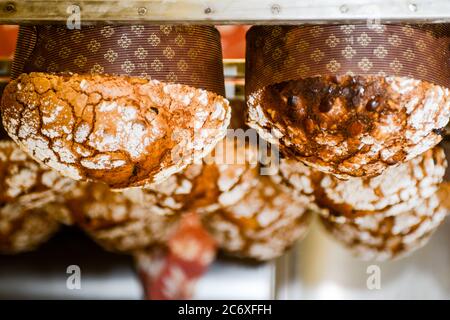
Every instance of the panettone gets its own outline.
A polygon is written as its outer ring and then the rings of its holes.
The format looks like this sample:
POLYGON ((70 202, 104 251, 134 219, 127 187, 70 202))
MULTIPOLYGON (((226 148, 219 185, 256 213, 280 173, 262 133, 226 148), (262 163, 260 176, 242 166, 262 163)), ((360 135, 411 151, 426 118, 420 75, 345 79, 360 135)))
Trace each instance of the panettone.
POLYGON ((360 217, 341 223, 323 216, 321 220, 326 228, 336 239, 340 241, 352 251, 358 257, 365 260, 376 260, 381 261, 404 256, 425 245, 446 216, 447 210, 439 204, 439 199, 435 194, 429 198, 425 199, 422 203, 407 211, 399 213, 394 216, 388 216, 384 213, 380 212, 360 217))
POLYGON ((231 108, 224 96, 223 69, 219 34, 213 26, 91 26, 78 30, 69 30, 60 26, 48 26, 20 27, 18 46, 12 70, 13 81, 5 89, 2 100, 3 123, 8 133, 23 149, 37 160, 76 180, 91 180, 103 182, 114 188, 123 188, 161 182, 209 153, 217 142, 223 138, 229 125, 231 108))
POLYGON ((53 215, 53 210, 48 206, 54 201, 58 199, 60 195, 72 188, 74 184, 72 180, 60 176, 55 172, 38 164, 25 153, 12 141, 2 140, 0 144, 0 252, 10 254, 33 250, 52 236, 59 229, 59 224, 53 215))
MULTIPOLYGON (((281 171, 277 170, 271 175, 261 175, 261 166, 258 150, 255 145, 236 143, 235 155, 240 155, 241 159, 246 159, 245 163, 227 164, 228 163, 218 164, 219 174, 217 185, 220 192, 216 203, 203 210, 203 222, 206 228, 217 242, 219 248, 231 255, 260 260, 269 260, 281 255, 296 241, 305 235, 309 225, 310 208, 314 207, 313 200, 314 198, 310 191, 311 182, 306 178, 304 183, 290 184, 281 184, 281 171)), ((216 161, 227 158, 220 152, 216 152, 216 161)), ((230 148, 227 152, 229 158, 230 148)), ((289 164, 283 164, 284 168, 289 164)))
POLYGON ((38 164, 25 153, 12 141, 2 140, 0 143, 0 202, 1 206, 5 206, 9 204, 16 204, 31 209, 41 207, 57 199, 58 195, 62 194, 68 191, 73 187, 74 183, 71 179, 62 177, 56 172, 38 164))
MULTIPOLYGON (((61 222, 74 225, 79 227, 104 248, 110 251, 132 253, 158 245, 163 245, 168 240, 171 233, 176 227, 179 220, 179 215, 168 216, 156 214, 149 203, 145 207, 132 202, 120 192, 114 192, 107 185, 99 183, 79 182, 75 188, 65 194, 64 199, 65 211, 60 210, 57 218, 61 222)), ((158 202, 152 203, 155 208, 159 206, 158 202)))
POLYGON ((247 124, 258 130, 259 134, 272 143, 277 144, 286 157, 301 161, 314 168, 341 178, 376 176, 391 166, 405 162, 438 144, 450 115, 450 70, 449 33, 446 26, 374 25, 326 25, 254 27, 247 33, 247 53, 246 90, 248 109, 247 124))
POLYGON ((438 191, 439 185, 442 182, 447 164, 444 151, 441 147, 436 147, 407 162, 397 166, 389 168, 380 175, 372 178, 352 178, 344 181, 338 179, 331 175, 323 175, 316 185, 315 195, 318 203, 321 207, 330 210, 323 210, 322 214, 329 215, 329 218, 341 221, 371 214, 375 212, 388 216, 392 216, 412 210, 427 198, 433 195, 438 191))
POLYGON ((3 205, 0 211, 0 254, 16 254, 34 250, 40 245, 44 243, 54 234, 58 231, 60 224, 53 216, 52 212, 46 205, 36 208, 28 208, 16 203, 3 205))
POLYGON ((85 179, 102 181, 114 188, 121 188, 145 184, 147 182, 161 182, 191 163, 205 156, 225 134, 229 122, 230 110, 227 101, 220 96, 203 90, 177 84, 165 84, 154 80, 150 81, 142 78, 94 75, 52 75, 39 73, 21 76, 6 87, 2 100, 2 114, 4 126, 10 135, 22 148, 36 159, 63 174, 76 180, 85 179))

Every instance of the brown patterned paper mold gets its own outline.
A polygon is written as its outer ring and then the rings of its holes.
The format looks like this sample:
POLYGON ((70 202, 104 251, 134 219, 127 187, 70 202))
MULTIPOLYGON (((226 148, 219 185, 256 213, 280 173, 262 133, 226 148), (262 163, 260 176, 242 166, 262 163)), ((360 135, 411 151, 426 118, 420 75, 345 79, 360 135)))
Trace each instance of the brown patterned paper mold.
POLYGON ((52 236, 58 230, 59 225, 50 209, 49 204, 57 199, 61 193, 68 191, 73 185, 72 180, 59 176, 56 172, 43 167, 29 157, 12 141, 0 141, 0 253, 18 253, 32 250, 52 236))
POLYGON ((297 159, 323 172, 332 174, 340 178, 376 176, 389 167, 409 160, 437 144, 442 139, 441 135, 450 115, 450 62, 448 26, 406 25, 328 25, 253 27, 247 34, 246 92, 248 108, 247 122, 269 141, 279 145, 281 151, 289 158, 297 159))
POLYGON ((27 152, 39 161, 74 179, 102 181, 115 189, 160 182, 209 153, 217 142, 225 135, 230 119, 230 106, 225 98, 219 33, 213 27, 193 26, 122 26, 86 27, 81 30, 69 30, 57 26, 21 27, 13 72, 14 80, 6 87, 2 100, 3 123, 9 135, 27 152))
POLYGON ((321 220, 328 231, 338 240, 351 249, 354 254, 360 258, 366 260, 375 260, 382 261, 390 259, 402 257, 422 247, 428 242, 432 235, 445 218, 447 211, 444 207, 440 206, 438 195, 433 195, 412 209, 398 214, 394 216, 388 216, 382 212, 360 217, 340 223, 322 216, 321 220))
POLYGON ((394 216, 409 211, 418 206, 426 199, 434 195, 439 189, 444 176, 447 165, 444 150, 440 147, 435 147, 407 162, 387 169, 381 175, 370 178, 352 178, 342 181, 331 175, 323 175, 318 181, 315 188, 316 201, 324 210, 320 211, 331 220, 338 222, 344 222, 358 217, 375 214, 388 216, 394 216))

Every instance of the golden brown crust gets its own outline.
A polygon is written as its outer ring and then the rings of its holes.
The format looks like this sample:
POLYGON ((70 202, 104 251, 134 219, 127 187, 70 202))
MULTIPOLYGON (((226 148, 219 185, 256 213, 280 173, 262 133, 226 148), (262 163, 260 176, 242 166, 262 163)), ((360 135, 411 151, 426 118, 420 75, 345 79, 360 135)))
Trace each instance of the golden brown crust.
POLYGON ((178 221, 178 215, 166 216, 157 214, 151 208, 160 206, 158 202, 148 203, 145 207, 132 202, 120 192, 114 192, 105 184, 86 182, 79 182, 73 190, 65 195, 65 204, 68 210, 58 217, 60 221, 78 226, 104 248, 110 251, 132 253, 137 250, 142 250, 153 245, 165 243, 178 221))
MULTIPOLYGON (((224 164, 218 165, 219 173, 217 184, 220 193, 216 204, 203 209, 204 225, 217 242, 219 247, 227 253, 235 256, 260 260, 269 260, 281 255, 297 240, 305 235, 309 225, 309 209, 313 201, 313 195, 307 193, 297 185, 280 184, 280 171, 275 172, 275 175, 260 175, 261 164, 257 162, 258 158, 258 150, 254 145, 236 143, 234 145, 236 154, 247 160, 241 164, 224 164)), ((218 152, 216 160, 224 157, 218 152)), ((231 142, 228 148, 234 148, 231 142)), ((232 152, 228 149, 226 153, 232 152)), ((284 167, 290 165, 285 163, 284 167)))
POLYGON ((279 144, 281 151, 289 158, 297 159, 323 172, 332 174, 340 178, 376 176, 390 166, 407 161, 436 145, 442 138, 439 131, 447 125, 450 114, 450 94, 449 89, 426 82, 408 78, 372 76, 342 76, 336 77, 325 76, 289 81, 267 86, 248 98, 248 124, 256 130, 266 139, 273 143, 279 144))
POLYGON ((129 189, 119 192, 111 192, 106 185, 80 182, 79 187, 66 197, 72 212, 72 217, 59 220, 72 220, 104 247, 110 250, 125 252, 135 252, 157 244, 164 244, 177 226, 183 213, 193 210, 200 214, 204 225, 218 243, 220 248, 233 255, 261 260, 271 259, 282 254, 295 241, 304 235, 309 224, 309 209, 313 200, 313 195, 295 191, 295 187, 281 184, 272 176, 260 176, 256 147, 230 139, 224 139, 224 143, 219 145, 203 164, 194 164, 160 184, 151 184, 142 189, 138 188, 129 189))
MULTIPOLYGON (((219 247, 228 254, 244 258, 250 258, 260 260, 269 260, 280 256, 296 241, 302 238, 308 230, 310 219, 310 213, 308 209, 311 199, 304 196, 297 196, 292 192, 275 183, 268 177, 261 176, 255 184, 245 192, 240 195, 239 201, 229 205, 221 206, 205 216, 204 221, 205 226, 217 242, 219 247)), ((228 192, 233 193, 233 187, 228 192)))
POLYGON ((62 177, 56 172, 35 162, 12 141, 0 141, 0 208, 8 204, 16 204, 31 209, 39 207, 54 201, 59 194, 66 192, 73 187, 73 180, 62 177))
POLYGON ((355 255, 365 260, 377 260, 381 261, 389 259, 401 257, 425 245, 446 216, 446 209, 440 206, 438 197, 435 194, 411 210, 392 216, 387 216, 382 213, 376 213, 351 220, 341 223, 322 217, 321 219, 325 227, 332 233, 334 237, 352 250, 355 255))
POLYGON ((411 210, 438 191, 439 185, 443 179, 447 165, 444 150, 440 147, 436 147, 407 162, 395 167, 391 167, 378 176, 370 178, 351 178, 345 181, 340 180, 331 175, 323 175, 315 188, 315 193, 318 204, 325 209, 321 213, 329 215, 329 219, 337 219, 341 221, 375 213, 382 213, 387 216, 391 216, 411 210))
POLYGON ((230 110, 227 100, 213 93, 183 85, 162 83, 157 81, 133 77, 97 75, 59 75, 40 73, 31 73, 22 75, 7 86, 2 99, 2 113, 4 126, 12 138, 27 152, 37 160, 46 164, 64 175, 78 180, 85 179, 102 181, 114 188, 122 188, 163 181, 169 176, 209 153, 217 142, 225 135, 230 116, 230 110))
POLYGON ((73 180, 62 177, 54 171, 40 165, 33 160, 12 141, 0 141, 0 253, 13 254, 33 250, 52 236, 59 229, 59 223, 53 216, 54 210, 50 208, 51 202, 56 201, 60 195, 72 188, 74 184, 73 180))
POLYGON ((12 203, 5 206, 0 209, 0 253, 5 254, 14 254, 21 253, 33 250, 46 241, 59 229, 59 224, 54 218, 46 206, 32 209, 27 208, 16 203, 12 203))

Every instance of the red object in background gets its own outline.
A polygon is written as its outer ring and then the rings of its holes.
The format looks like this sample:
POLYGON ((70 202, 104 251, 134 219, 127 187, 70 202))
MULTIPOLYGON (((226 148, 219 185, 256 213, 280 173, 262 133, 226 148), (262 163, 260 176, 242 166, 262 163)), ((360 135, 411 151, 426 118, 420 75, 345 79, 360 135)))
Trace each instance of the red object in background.
POLYGON ((223 58, 228 59, 241 59, 245 58, 245 35, 250 26, 217 26, 217 29, 220 31, 222 40, 223 58))
POLYGON ((191 299, 192 297, 195 284, 200 277, 206 272, 209 266, 214 260, 217 248, 214 240, 203 227, 199 215, 195 212, 183 214, 178 228, 167 243, 167 247, 158 247, 150 248, 145 252, 141 252, 135 256, 138 272, 144 287, 146 299, 157 300, 170 300, 191 299))
POLYGON ((0 25, 0 58, 5 58, 12 59, 14 54, 18 33, 18 26, 12 25, 0 25))

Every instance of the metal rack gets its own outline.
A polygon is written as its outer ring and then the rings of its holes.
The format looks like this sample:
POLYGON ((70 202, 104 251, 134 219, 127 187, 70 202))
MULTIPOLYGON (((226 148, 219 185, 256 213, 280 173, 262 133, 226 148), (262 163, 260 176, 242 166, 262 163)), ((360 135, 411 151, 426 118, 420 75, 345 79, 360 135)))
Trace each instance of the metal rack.
POLYGON ((450 22, 450 0, 296 0, 154 0, 79 0, 75 1, 59 0, 0 0, 0 24, 37 23, 63 23, 75 12, 80 12, 82 23, 190 23, 213 24, 284 24, 307 23, 337 23, 363 21, 369 19, 377 19, 387 22, 397 22, 401 21, 416 22, 450 22))

